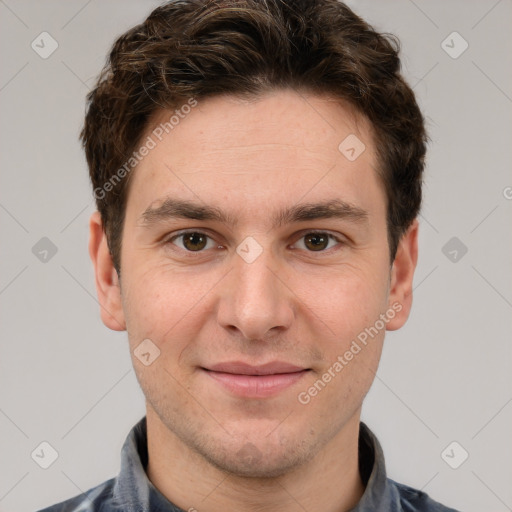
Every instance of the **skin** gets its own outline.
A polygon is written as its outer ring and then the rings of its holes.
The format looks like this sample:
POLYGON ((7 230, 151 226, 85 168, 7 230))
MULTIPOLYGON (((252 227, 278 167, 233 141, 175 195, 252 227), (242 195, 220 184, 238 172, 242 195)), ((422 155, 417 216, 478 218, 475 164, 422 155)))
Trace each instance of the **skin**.
MULTIPOLYGON (((266 94, 250 102, 226 96, 202 100, 137 166, 130 185, 122 241, 120 282, 114 269, 98 212, 90 220, 90 250, 103 322, 113 330, 127 330, 135 372, 146 398, 149 454, 148 478, 169 500, 185 510, 216 511, 322 510, 328 512, 350 510, 365 492, 358 472, 357 449, 361 405, 378 367, 385 331, 400 328, 408 318, 412 297, 412 281, 417 259, 417 221, 402 238, 394 262, 389 261, 386 219, 386 196, 378 175, 370 123, 346 105, 332 99, 284 90, 266 94), (219 362, 241 361, 256 365, 279 360, 307 369, 296 383, 268 398, 243 398, 236 396, 200 369, 219 362), (395 304, 402 309, 306 406, 298 401, 298 394, 307 390, 346 352, 358 335, 395 304), (157 208, 170 196, 220 208, 237 220, 236 226, 217 221, 169 218, 150 224, 141 215, 149 208, 157 208), (325 218, 272 225, 272 217, 279 209, 334 199, 342 200, 366 212, 365 219, 325 218), (188 251, 182 238, 169 239, 185 228, 209 235, 208 244, 202 251, 188 251), (355 161, 349 161, 337 148, 349 134, 355 134, 367 147, 355 161), (146 367, 133 353, 144 339, 149 339, 161 350, 158 358, 146 367), (249 236, 255 239, 263 252, 249 264, 235 250, 249 236), (312 229, 333 235, 325 249, 316 252, 305 242, 312 229)), ((160 111, 150 122, 145 138, 169 113, 160 111)))

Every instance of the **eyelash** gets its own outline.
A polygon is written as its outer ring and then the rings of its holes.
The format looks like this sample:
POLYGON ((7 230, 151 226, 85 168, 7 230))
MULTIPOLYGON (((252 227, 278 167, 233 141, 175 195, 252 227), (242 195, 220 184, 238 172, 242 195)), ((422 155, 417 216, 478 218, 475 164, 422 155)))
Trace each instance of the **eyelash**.
MULTIPOLYGON (((173 242, 177 239, 186 235, 197 234, 206 236, 208 239, 213 240, 213 237, 202 231, 194 230, 186 230, 173 235, 163 240, 164 245, 175 245, 173 242)), ((337 242, 337 245, 343 245, 345 242, 336 236, 326 231, 316 230, 309 230, 311 231, 306 231, 296 240, 300 240, 304 238, 308 235, 328 235, 329 241, 333 240, 337 242)), ((179 247, 177 248, 180 252, 185 252, 188 257, 195 257, 205 253, 208 249, 204 249, 197 251, 192 251, 179 247)), ((306 252, 314 254, 319 253, 325 254, 332 250, 335 247, 332 247, 317 251, 307 250, 306 252)), ((222 244, 217 244, 218 246, 222 244)))

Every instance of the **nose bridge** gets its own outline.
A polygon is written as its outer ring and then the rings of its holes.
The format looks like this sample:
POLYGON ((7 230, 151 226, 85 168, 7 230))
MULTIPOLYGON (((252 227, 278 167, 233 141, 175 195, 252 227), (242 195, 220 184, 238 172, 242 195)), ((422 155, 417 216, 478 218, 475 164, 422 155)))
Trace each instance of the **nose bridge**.
POLYGON ((247 339, 263 339, 271 329, 289 327, 293 314, 286 288, 276 275, 279 271, 276 260, 273 255, 270 247, 261 245, 249 236, 237 248, 237 253, 233 257, 233 269, 229 276, 229 282, 226 286, 219 309, 219 323, 229 329, 237 328, 247 339))
POLYGON ((273 299, 276 286, 274 281, 276 280, 275 274, 271 270, 274 259, 270 253, 270 249, 266 249, 252 261, 248 261, 241 257, 235 258, 234 266, 235 264, 234 274, 237 281, 237 287, 242 299, 246 294, 255 299, 259 298, 263 302, 273 299))

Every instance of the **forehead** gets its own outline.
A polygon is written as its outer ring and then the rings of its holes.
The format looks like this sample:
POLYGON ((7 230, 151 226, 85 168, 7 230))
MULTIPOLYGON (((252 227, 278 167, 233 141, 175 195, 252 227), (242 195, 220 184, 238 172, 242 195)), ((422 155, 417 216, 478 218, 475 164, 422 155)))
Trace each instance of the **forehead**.
POLYGON ((174 110, 159 110, 151 117, 146 130, 146 135, 157 129, 164 129, 163 137, 172 133, 175 144, 181 147, 193 146, 202 149, 201 153, 187 154, 187 158, 203 155, 205 151, 225 148, 229 146, 234 150, 239 146, 241 150, 248 151, 252 145, 254 152, 258 152, 257 144, 267 144, 271 146, 294 146, 306 150, 325 153, 326 157, 339 156, 339 143, 349 135, 355 135, 365 144, 370 153, 373 151, 372 128, 367 118, 360 114, 347 102, 327 96, 318 96, 285 89, 266 94, 250 99, 244 99, 230 95, 216 96, 202 100, 194 100, 196 106, 189 108, 190 100, 174 110))
POLYGON ((250 101, 230 96, 219 96, 198 101, 192 108, 160 111, 153 116, 142 138, 143 143, 151 138, 155 145, 138 165, 132 179, 129 201, 133 203, 135 197, 139 209, 164 198, 166 194, 202 201, 209 204, 228 201, 252 215, 271 202, 277 203, 287 198, 290 203, 296 203, 303 197, 310 201, 328 196, 332 199, 338 197, 351 203, 362 200, 356 190, 376 193, 379 187, 375 167, 375 154, 370 123, 349 106, 331 98, 315 96, 285 90, 271 93, 250 101), (236 201, 236 195, 246 198, 244 205, 236 201))

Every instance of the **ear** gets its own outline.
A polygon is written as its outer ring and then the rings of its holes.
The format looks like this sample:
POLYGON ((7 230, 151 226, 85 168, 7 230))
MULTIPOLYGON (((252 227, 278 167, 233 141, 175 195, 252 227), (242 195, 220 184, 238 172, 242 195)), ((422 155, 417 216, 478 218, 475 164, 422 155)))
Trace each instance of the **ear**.
POLYGON ((391 331, 401 328, 406 322, 410 312, 412 304, 412 288, 414 273, 416 267, 418 255, 418 232, 419 226, 416 218, 410 227, 402 237, 400 241, 392 267, 390 285, 390 292, 388 302, 388 307, 396 312, 396 316, 387 323, 386 329, 391 331))
POLYGON ((89 254, 94 266, 95 274, 95 281, 98 298, 100 306, 101 319, 106 326, 112 330, 121 331, 127 330, 122 306, 121 293, 118 276, 113 264, 99 212, 95 211, 91 216, 89 224, 90 231, 89 244, 89 254))

